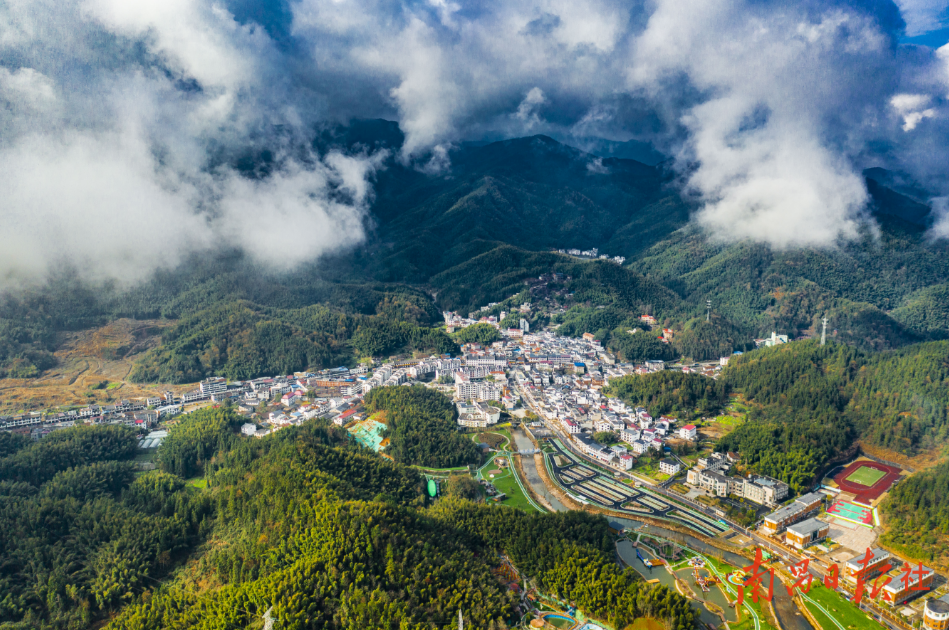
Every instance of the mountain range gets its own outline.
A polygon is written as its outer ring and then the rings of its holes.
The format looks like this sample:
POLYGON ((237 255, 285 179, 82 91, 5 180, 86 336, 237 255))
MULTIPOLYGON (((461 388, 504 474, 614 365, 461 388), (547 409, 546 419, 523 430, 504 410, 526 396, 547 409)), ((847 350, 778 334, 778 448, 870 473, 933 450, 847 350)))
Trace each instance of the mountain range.
MULTIPOLYGON (((67 271, 44 287, 4 296, 0 308, 0 367, 10 376, 36 376, 53 365, 58 332, 100 325, 119 317, 172 319, 193 331, 210 330, 222 311, 242 301, 254 316, 239 319, 226 337, 201 335, 174 351, 188 353, 189 370, 138 370, 139 375, 192 379, 221 368, 226 361, 202 361, 209 347, 238 352, 242 332, 270 321, 280 321, 278 339, 306 339, 320 347, 293 355, 322 365, 343 360, 354 351, 349 340, 365 318, 385 318, 410 311, 413 325, 428 326, 438 321, 440 310, 467 310, 523 292, 526 280, 557 269, 571 278, 566 289, 585 298, 571 309, 576 334, 592 331, 609 343, 610 330, 648 309, 663 326, 702 337, 703 343, 677 349, 687 357, 700 359, 747 346, 751 339, 776 331, 793 337, 816 334, 822 317, 828 317, 831 337, 867 350, 882 350, 946 336, 949 328, 947 244, 925 236, 931 209, 920 201, 921 192, 895 174, 872 168, 865 173, 872 220, 864 223, 859 237, 831 248, 778 250, 750 241, 714 242, 690 220, 699 204, 683 193, 677 173, 665 162, 652 166, 628 159, 598 157, 541 135, 456 148, 449 169, 430 174, 405 165, 396 158, 404 137, 395 123, 373 119, 326 131, 316 140, 315 149, 391 153, 374 178, 375 197, 366 220, 368 238, 356 249, 281 273, 259 267, 239 252, 227 251, 168 270, 131 289, 85 283, 67 271), (585 261, 553 251, 573 248, 626 257, 622 267, 607 261, 585 261), (340 329, 337 317, 307 318, 297 312, 318 303, 338 315, 358 318, 340 329), (605 308, 615 315, 596 329, 580 330, 587 317, 605 308), (704 322, 705 300, 712 300, 712 319, 704 322)), ((267 170, 267 155, 236 157, 234 165, 250 175, 267 170)), ((166 334, 166 345, 145 360, 153 364, 187 333, 173 326, 166 334)), ((258 371, 274 369, 269 361, 257 361, 258 371)), ((398 351, 399 340, 387 345, 386 351, 398 351)))

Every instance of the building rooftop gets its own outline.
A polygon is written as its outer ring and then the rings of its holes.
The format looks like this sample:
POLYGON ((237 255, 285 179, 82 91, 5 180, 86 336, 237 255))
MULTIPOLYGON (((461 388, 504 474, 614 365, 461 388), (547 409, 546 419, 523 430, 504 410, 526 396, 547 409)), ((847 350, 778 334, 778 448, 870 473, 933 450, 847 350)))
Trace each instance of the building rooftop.
POLYGON ((937 614, 949 614, 949 595, 946 595, 940 598, 927 600, 925 605, 927 610, 937 614))
MULTIPOLYGON (((891 582, 884 586, 884 590, 893 593, 899 593, 903 591, 907 588, 918 584, 921 580, 919 573, 919 564, 915 567, 912 567, 911 572, 905 584, 902 579, 905 574, 902 568, 896 569, 890 573, 894 574, 894 578, 891 582)), ((935 572, 931 567, 922 566, 922 580, 931 576, 935 572)))
POLYGON ((810 493, 800 497, 793 503, 778 509, 766 516, 765 520, 770 522, 777 523, 785 519, 789 518, 798 514, 805 510, 808 505, 813 503, 815 500, 824 498, 818 493, 810 493))
POLYGON ((670 458, 665 458, 661 460, 661 464, 665 464, 668 466, 675 466, 679 465, 678 462, 670 458))
MULTIPOLYGON (((868 565, 871 565, 886 559, 890 557, 890 553, 884 549, 880 548, 874 548, 870 550, 871 552, 871 559, 868 565)), ((859 570, 863 565, 862 561, 866 554, 859 554, 845 564, 855 570, 859 570)))
POLYGON ((828 524, 815 518, 811 518, 804 521, 789 526, 787 530, 801 536, 808 536, 824 528, 830 527, 828 524))
POLYGON ((813 503, 816 501, 823 501, 825 495, 818 492, 814 492, 803 495, 796 499, 795 503, 798 503, 805 506, 813 503))

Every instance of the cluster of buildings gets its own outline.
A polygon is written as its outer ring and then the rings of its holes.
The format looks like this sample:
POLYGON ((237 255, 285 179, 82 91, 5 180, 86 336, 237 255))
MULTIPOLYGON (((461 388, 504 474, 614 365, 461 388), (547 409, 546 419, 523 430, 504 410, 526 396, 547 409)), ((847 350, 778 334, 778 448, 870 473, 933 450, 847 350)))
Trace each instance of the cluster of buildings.
POLYGON ((166 405, 162 399, 156 398, 145 401, 135 401, 123 400, 105 405, 90 405, 80 408, 54 412, 34 412, 12 416, 0 416, 0 429, 18 433, 29 434, 38 439, 55 430, 83 424, 115 424, 147 429, 155 426, 161 417, 180 412, 180 406, 166 405))
POLYGON ((686 484, 703 489, 712 496, 725 497, 730 495, 748 500, 761 505, 772 506, 778 505, 789 496, 789 486, 783 482, 763 475, 756 474, 745 477, 728 475, 729 470, 738 460, 738 454, 731 452, 727 453, 713 453, 708 457, 699 459, 695 468, 688 470, 686 484))
POLYGON ((621 256, 611 256, 604 254, 600 254, 598 248, 592 248, 588 250, 570 249, 556 249, 558 253, 585 259, 598 259, 611 261, 621 265, 626 261, 625 257, 621 256))
POLYGON ((483 402, 468 403, 466 402, 457 402, 458 418, 458 424, 463 427, 470 428, 477 428, 482 429, 495 424, 499 421, 500 415, 500 409, 489 405, 483 402))
POLYGON ((757 339, 754 340, 756 348, 765 347, 772 347, 778 345, 789 343, 789 339, 788 335, 778 335, 774 330, 769 338, 757 339))
MULTIPOLYGON (((515 311, 510 312, 502 310, 496 315, 483 315, 479 312, 473 312, 464 317, 453 311, 444 311, 443 315, 447 333, 453 333, 472 325, 482 323, 497 327, 513 313, 518 321, 518 328, 508 328, 506 331, 509 336, 522 336, 530 331, 530 322, 525 318, 531 311, 531 303, 525 302, 515 311)), ((491 309, 499 304, 492 303, 488 306, 482 307, 482 311, 491 309)))
POLYGON ((765 516, 759 530, 764 534, 770 536, 778 535, 790 526, 803 521, 819 513, 824 504, 825 495, 817 492, 812 492, 799 497, 791 504, 784 506, 765 516))

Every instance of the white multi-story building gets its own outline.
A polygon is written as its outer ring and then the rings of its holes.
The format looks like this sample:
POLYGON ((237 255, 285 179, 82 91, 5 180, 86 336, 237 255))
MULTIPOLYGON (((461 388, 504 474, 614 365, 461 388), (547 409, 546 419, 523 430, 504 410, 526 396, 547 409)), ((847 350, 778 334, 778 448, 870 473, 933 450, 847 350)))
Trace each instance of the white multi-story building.
POLYGON ((697 437, 697 429, 695 425, 688 424, 680 428, 678 432, 680 438, 687 440, 695 440, 697 437))
POLYGON ((485 400, 499 400, 501 393, 500 388, 492 382, 478 382, 462 381, 455 384, 456 389, 455 394, 457 399, 462 400, 474 400, 478 401, 485 400))
POLYGON ((660 472, 671 476, 677 474, 681 470, 681 466, 678 461, 670 458, 665 458, 659 461, 659 470, 660 472))
POLYGON ((224 392, 227 387, 226 380, 221 377, 212 377, 200 382, 200 392, 205 395, 209 395, 224 392))

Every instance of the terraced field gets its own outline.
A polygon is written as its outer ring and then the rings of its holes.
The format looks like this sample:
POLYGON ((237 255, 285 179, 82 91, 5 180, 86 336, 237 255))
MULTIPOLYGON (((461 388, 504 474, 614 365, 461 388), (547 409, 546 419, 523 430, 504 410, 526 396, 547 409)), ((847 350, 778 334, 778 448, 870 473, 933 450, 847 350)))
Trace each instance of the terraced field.
POLYGON ((654 493, 644 487, 635 487, 622 483, 584 463, 580 457, 572 453, 558 440, 553 440, 545 455, 552 476, 567 492, 588 502, 612 510, 628 513, 632 516, 647 514, 654 517, 678 523, 706 536, 716 536, 729 529, 716 520, 654 493))

